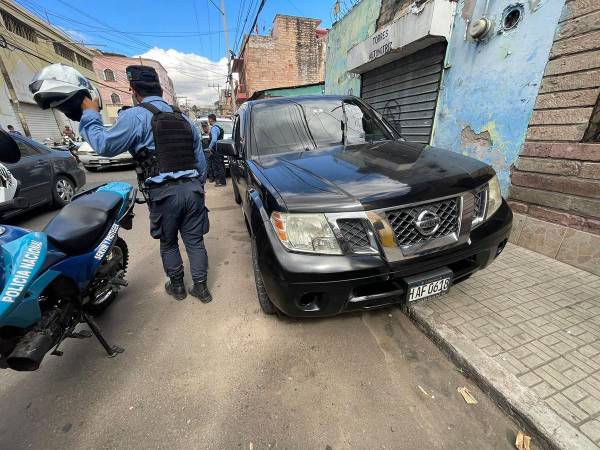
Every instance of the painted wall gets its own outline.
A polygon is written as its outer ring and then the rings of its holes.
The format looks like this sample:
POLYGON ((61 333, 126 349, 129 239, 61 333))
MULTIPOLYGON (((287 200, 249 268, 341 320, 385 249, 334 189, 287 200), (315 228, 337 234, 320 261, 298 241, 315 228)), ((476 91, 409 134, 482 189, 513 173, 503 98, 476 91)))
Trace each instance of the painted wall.
POLYGON ((493 28, 486 42, 477 42, 465 37, 469 20, 481 18, 486 0, 459 0, 452 36, 447 50, 445 70, 436 114, 432 145, 450 149, 485 161, 493 165, 498 174, 505 195, 510 183, 510 167, 517 158, 527 132, 527 128, 553 41, 554 34, 565 0, 523 0, 519 3, 514 0, 498 0, 490 2, 488 16, 493 22, 493 28), (508 6, 520 4, 524 10, 519 24, 512 30, 502 32, 503 13, 508 6))
POLYGON ((328 34, 327 55, 325 67, 325 94, 345 94, 360 95, 360 75, 347 73, 347 51, 358 43, 364 40, 376 30, 376 25, 381 6, 381 0, 363 0, 348 14, 333 25, 328 34))

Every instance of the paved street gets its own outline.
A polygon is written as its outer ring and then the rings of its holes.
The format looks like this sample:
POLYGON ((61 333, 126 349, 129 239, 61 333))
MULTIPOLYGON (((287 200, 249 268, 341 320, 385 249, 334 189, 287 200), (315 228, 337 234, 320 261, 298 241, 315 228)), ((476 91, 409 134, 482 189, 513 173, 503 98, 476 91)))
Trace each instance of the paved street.
MULTIPOLYGON (((0 403, 4 409, 0 419, 0 449, 47 449, 264 448, 338 449, 343 448, 512 449, 518 427, 480 391, 397 309, 318 320, 295 320, 266 317, 259 311, 250 262, 250 245, 242 219, 229 188, 220 190, 209 188, 206 202, 211 211, 211 231, 206 239, 211 265, 209 284, 216 300, 207 306, 189 297, 179 304, 165 295, 163 288, 164 279, 158 253, 158 243, 149 238, 146 207, 138 205, 133 231, 122 233, 131 249, 130 284, 99 322, 110 339, 127 350, 115 359, 107 359, 96 341, 68 341, 63 358, 48 356, 38 373, 0 372, 0 403), (468 406, 456 389, 466 385, 479 402, 468 406)), ((134 179, 131 171, 88 174, 90 184, 110 179, 134 179)), ((20 225, 41 228, 53 211, 20 219, 20 225)))

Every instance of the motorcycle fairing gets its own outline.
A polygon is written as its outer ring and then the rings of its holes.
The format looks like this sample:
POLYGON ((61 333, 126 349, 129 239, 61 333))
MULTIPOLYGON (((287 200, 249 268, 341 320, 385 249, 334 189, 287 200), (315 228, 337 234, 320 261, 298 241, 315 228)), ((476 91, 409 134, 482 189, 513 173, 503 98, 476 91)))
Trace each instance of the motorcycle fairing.
MULTIPOLYGON (((38 297, 41 292, 38 280, 38 273, 43 265, 47 251, 47 239, 45 233, 31 232, 9 243, 3 244, 1 248, 4 277, 4 284, 0 298, 0 325, 9 325, 23 328, 31 325, 42 318, 38 302, 38 297), (37 289, 31 289, 35 283, 37 289)), ((45 281, 56 276, 51 274, 45 277, 45 281)))

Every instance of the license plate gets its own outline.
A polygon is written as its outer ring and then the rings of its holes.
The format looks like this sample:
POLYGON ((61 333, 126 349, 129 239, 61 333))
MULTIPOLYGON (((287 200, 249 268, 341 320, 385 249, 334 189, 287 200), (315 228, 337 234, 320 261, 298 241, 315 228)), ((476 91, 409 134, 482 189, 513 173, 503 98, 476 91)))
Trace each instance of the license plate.
POLYGON ((424 274, 406 278, 405 281, 407 284, 407 300, 410 302, 430 298, 437 297, 448 293, 452 282, 453 272, 449 269, 440 269, 440 270, 424 274))
POLYGON ((99 162, 101 164, 110 164, 110 160, 106 159, 100 159, 99 162))

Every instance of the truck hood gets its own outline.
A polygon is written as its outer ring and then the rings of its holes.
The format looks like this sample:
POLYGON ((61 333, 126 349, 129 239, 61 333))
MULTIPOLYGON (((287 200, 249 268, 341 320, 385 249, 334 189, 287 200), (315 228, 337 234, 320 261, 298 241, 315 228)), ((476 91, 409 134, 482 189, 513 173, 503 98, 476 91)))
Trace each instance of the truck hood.
POLYGON ((489 180, 494 173, 491 167, 475 159, 453 152, 425 145, 400 141, 387 141, 347 146, 339 146, 311 151, 264 156, 253 161, 282 198, 290 212, 336 212, 381 209, 458 194, 475 188, 489 180))

